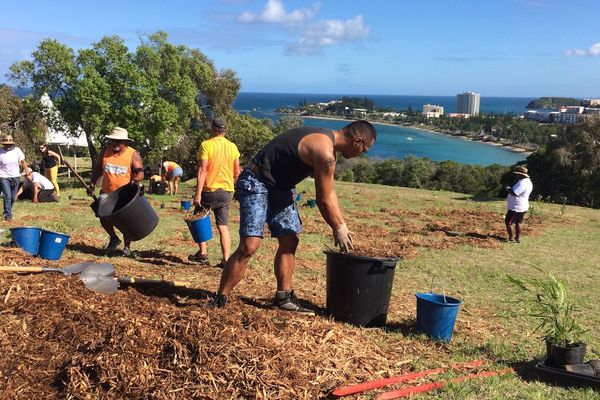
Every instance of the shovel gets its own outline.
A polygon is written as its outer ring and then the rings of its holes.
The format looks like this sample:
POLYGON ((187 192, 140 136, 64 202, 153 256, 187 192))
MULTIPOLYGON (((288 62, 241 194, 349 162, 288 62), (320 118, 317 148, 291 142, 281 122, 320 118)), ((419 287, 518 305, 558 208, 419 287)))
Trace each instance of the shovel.
POLYGON ((65 275, 70 275, 80 273, 93 264, 93 262, 82 262, 80 263, 73 264, 63 268, 39 267, 0 267, 0 271, 15 272, 59 272, 65 275))
POLYGON ((75 170, 67 161, 67 160, 63 158, 63 162, 68 169, 72 172, 77 179, 86 189, 86 193, 93 198, 93 202, 90 206, 94 212, 95 215, 98 216, 99 200, 90 190, 86 182, 85 181, 75 170))
POLYGON ((81 275, 81 279, 86 287, 91 290, 107 294, 112 294, 116 292, 120 285, 154 285, 158 284, 167 285, 171 287, 181 287, 188 286, 190 282, 158 280, 141 278, 123 277, 118 278, 114 277, 115 270, 113 264, 104 263, 102 264, 95 264, 88 267, 81 275))

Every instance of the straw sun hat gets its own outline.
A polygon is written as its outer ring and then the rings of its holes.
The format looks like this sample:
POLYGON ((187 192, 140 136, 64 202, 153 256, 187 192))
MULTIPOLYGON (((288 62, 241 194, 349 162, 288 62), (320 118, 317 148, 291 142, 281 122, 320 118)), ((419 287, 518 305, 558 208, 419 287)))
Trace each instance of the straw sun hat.
POLYGON ((132 142, 133 140, 129 138, 128 137, 128 131, 125 129, 120 127, 116 127, 112 130, 111 134, 106 136, 106 139, 110 140, 121 141, 127 141, 132 142))
POLYGON ((528 171, 528 169, 527 168, 523 166, 520 166, 514 169, 513 172, 515 174, 522 175, 528 178, 529 178, 528 171))

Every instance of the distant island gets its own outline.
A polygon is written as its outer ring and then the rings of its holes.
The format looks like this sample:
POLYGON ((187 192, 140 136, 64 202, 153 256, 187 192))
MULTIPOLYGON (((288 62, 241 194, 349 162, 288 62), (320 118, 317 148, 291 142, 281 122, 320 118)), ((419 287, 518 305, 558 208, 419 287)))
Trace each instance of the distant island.
POLYGON ((529 102, 526 107, 528 109, 556 109, 560 107, 567 106, 581 106, 582 104, 581 100, 573 98, 559 97, 543 97, 529 102))

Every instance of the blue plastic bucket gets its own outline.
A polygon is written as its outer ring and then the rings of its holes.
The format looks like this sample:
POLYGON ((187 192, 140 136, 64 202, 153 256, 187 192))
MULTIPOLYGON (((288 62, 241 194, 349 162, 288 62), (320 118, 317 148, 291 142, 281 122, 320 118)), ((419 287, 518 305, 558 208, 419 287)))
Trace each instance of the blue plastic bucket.
POLYGON ((180 203, 180 208, 185 211, 187 211, 191 208, 192 202, 188 200, 182 200, 180 203))
POLYGON ((417 303, 417 331, 424 333, 435 340, 449 342, 451 339, 456 318, 461 304, 460 300, 451 297, 433 293, 416 293, 417 303))
POLYGON ((40 243, 40 237, 41 229, 37 227, 16 227, 14 228, 10 228, 12 240, 22 249, 28 253, 34 256, 38 254, 40 243))
POLYGON ((60 259, 68 241, 69 237, 68 235, 47 230, 43 229, 41 234, 39 250, 39 257, 50 260, 58 260, 60 259))
POLYGON ((210 214, 207 213, 205 217, 191 221, 187 220, 185 221, 191 234, 193 238, 194 242, 199 243, 205 242, 212 239, 212 232, 210 218, 210 214))

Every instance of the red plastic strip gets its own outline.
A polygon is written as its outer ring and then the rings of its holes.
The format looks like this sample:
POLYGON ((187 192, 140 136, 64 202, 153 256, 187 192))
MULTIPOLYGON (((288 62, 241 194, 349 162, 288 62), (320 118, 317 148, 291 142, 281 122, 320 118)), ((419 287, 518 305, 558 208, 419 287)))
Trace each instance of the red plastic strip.
POLYGON ((447 381, 442 382, 440 381, 422 385, 409 387, 384 393, 378 396, 375 400, 390 400, 425 392, 432 390, 441 388, 450 383, 456 383, 472 379, 484 377, 489 377, 507 374, 513 369, 507 368, 499 371, 489 371, 463 376, 447 381))
MULTIPOLYGON (((448 368, 437 368, 418 372, 372 381, 364 382, 359 384, 351 385, 335 389, 332 393, 334 396, 339 397, 347 396, 365 391, 379 388, 387 385, 409 381, 423 377, 444 372, 448 368)), ((458 363, 451 366, 452 369, 457 369, 469 367, 477 367, 482 365, 486 361, 482 360, 477 360, 469 362, 458 363)))

